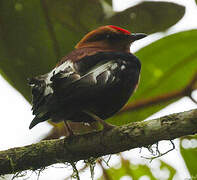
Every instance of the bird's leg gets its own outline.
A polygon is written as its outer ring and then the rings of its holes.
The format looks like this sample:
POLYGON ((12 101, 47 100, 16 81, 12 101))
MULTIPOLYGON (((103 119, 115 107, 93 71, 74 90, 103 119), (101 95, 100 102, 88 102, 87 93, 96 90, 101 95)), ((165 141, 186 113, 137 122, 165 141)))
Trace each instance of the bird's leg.
POLYGON ((101 124, 103 125, 103 130, 109 130, 115 127, 117 127, 113 125, 105 122, 104 120, 100 118, 96 115, 90 112, 86 111, 83 111, 90 116, 95 120, 101 124))
POLYGON ((74 136, 74 134, 71 127, 65 119, 64 122, 64 123, 68 133, 68 134, 67 138, 68 137, 74 136))

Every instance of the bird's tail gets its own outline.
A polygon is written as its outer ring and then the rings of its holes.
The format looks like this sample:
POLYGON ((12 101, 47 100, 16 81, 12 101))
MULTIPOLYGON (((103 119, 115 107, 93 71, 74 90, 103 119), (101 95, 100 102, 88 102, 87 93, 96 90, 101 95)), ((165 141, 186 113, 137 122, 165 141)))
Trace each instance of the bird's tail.
POLYGON ((32 78, 28 79, 28 82, 29 84, 32 88, 32 106, 33 104, 32 109, 34 114, 36 112, 39 107, 39 106, 42 102, 44 98, 44 93, 46 86, 46 84, 44 80, 40 78, 36 77, 34 78, 32 78))
POLYGON ((45 121, 49 119, 49 116, 47 112, 46 114, 45 114, 40 117, 36 116, 32 121, 30 124, 29 129, 31 129, 36 125, 41 122, 45 121))
POLYGON ((33 113, 35 116, 35 117, 32 121, 29 127, 29 129, 33 128, 36 125, 41 122, 48 120, 50 118, 49 114, 46 109, 45 105, 46 101, 46 98, 44 93, 46 88, 46 83, 43 76, 42 78, 41 76, 39 77, 37 77, 28 79, 28 82, 32 89, 32 107, 33 113))

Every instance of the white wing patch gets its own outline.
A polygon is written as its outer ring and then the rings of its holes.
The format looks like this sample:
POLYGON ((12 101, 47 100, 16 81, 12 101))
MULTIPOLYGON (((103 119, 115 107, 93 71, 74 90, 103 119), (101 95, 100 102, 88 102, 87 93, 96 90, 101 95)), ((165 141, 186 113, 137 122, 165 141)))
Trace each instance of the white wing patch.
POLYGON ((46 86, 44 93, 45 96, 49 95, 47 94, 52 94, 53 92, 53 90, 50 85, 52 83, 51 78, 55 75, 61 72, 62 71, 64 72, 64 76, 63 74, 62 78, 68 77, 75 72, 75 68, 74 67, 73 62, 72 62, 69 60, 66 61, 62 64, 59 66, 55 68, 50 72, 48 74, 45 80, 46 86))
POLYGON ((92 71, 91 70, 89 74, 92 73, 94 74, 92 75, 94 80, 95 84, 97 83, 97 77, 102 73, 103 73, 105 70, 107 74, 106 76, 105 83, 107 82, 109 77, 110 77, 111 74, 110 71, 107 70, 110 69, 110 68, 114 70, 115 69, 119 66, 118 65, 117 63, 114 63, 110 61, 111 62, 109 62, 98 67, 92 71))
MULTIPOLYGON (((103 83, 107 83, 108 81, 113 82, 117 77, 111 73, 117 69, 121 69, 119 70, 124 71, 126 68, 125 62, 122 62, 122 64, 120 64, 112 60, 112 61, 106 63, 102 65, 96 67, 83 76, 81 78, 79 74, 79 79, 83 79, 84 83, 84 84, 88 83, 87 84, 92 80, 92 83, 97 84, 97 83, 101 83, 99 76, 103 73, 102 78, 103 83), (93 77, 89 79, 88 79, 84 77, 88 77, 89 76, 93 77), (88 82, 85 83, 85 80, 86 81, 88 82)), ((55 92, 51 86, 52 83, 51 78, 60 73, 60 78, 63 78, 68 77, 75 73, 76 73, 73 62, 69 61, 66 61, 62 64, 54 69, 46 75, 45 80, 46 86, 44 92, 44 97, 55 92)))
POLYGON ((72 62, 68 60, 69 61, 65 61, 64 63, 52 70, 53 75, 55 75, 60 72, 63 71, 67 71, 67 73, 65 73, 64 77, 67 77, 75 72, 75 71, 74 67, 73 62, 72 62))
POLYGON ((125 65, 121 65, 121 70, 127 69, 126 68, 126 66, 125 65))

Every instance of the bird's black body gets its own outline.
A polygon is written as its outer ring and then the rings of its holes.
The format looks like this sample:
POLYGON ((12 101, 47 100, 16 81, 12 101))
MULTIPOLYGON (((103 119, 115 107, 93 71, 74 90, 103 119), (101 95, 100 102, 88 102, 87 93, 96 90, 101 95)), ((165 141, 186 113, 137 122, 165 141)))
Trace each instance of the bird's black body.
POLYGON ((86 112, 90 112, 103 119, 110 117, 121 109, 135 89, 138 83, 141 68, 140 61, 135 56, 130 53, 122 52, 98 52, 92 55, 87 55, 76 61, 68 59, 49 73, 29 80, 32 87, 33 101, 33 113, 35 117, 30 126, 31 128, 40 122, 51 119, 54 123, 59 121, 68 120, 76 122, 91 122, 95 120, 86 112))

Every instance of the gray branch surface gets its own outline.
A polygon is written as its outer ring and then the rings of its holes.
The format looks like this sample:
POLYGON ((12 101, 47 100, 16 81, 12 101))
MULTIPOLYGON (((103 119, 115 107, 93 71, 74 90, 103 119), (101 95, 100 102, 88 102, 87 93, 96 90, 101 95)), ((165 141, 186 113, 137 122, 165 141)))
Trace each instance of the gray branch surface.
POLYGON ((197 133, 197 109, 183 112, 166 116, 156 119, 148 121, 138 122, 132 123, 124 126, 116 127, 108 131, 103 131, 67 138, 55 140, 50 140, 42 141, 39 143, 26 146, 9 149, 4 151, 0 151, 0 175, 9 174, 19 172, 25 170, 34 170, 38 169, 57 163, 74 162, 92 157, 96 158, 105 155, 113 154, 134 148, 141 147, 146 147, 157 142, 161 140, 171 140, 183 136, 187 135, 191 135, 197 133))

